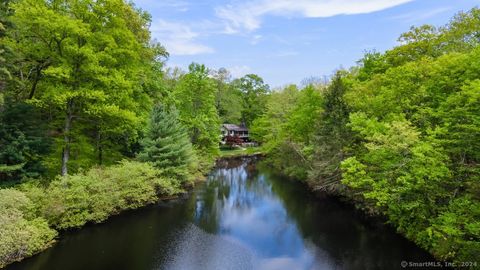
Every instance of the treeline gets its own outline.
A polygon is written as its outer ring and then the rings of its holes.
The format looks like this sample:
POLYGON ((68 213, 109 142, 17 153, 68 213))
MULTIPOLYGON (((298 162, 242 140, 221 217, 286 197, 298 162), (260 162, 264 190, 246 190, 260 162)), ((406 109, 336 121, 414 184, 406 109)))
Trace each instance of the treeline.
POLYGON ((383 53, 369 52, 352 69, 338 71, 327 84, 313 84, 303 88, 289 86, 279 91, 271 91, 261 78, 252 74, 234 80, 226 69, 210 70, 201 64, 192 64, 187 71, 166 69, 164 64, 169 55, 160 44, 152 41, 149 30, 150 15, 123 0, 82 1, 64 0, 5 0, 0 3, 0 186, 9 187, 0 190, 0 266, 41 251, 55 239, 58 230, 81 226, 87 222, 99 222, 120 211, 137 207, 180 192, 197 177, 209 169, 219 149, 220 123, 244 123, 251 128, 252 136, 262 143, 272 165, 290 176, 307 181, 312 187, 356 200, 366 211, 385 215, 400 232, 434 254, 438 259, 479 261, 480 239, 480 61, 480 9, 456 15, 445 27, 424 26, 413 28, 399 38, 400 45, 383 53))
POLYGON ((97 165, 110 165, 124 158, 134 158, 142 149, 142 141, 148 132, 146 128, 154 105, 161 104, 166 111, 174 110, 177 118, 189 136, 195 153, 212 160, 218 150, 220 124, 226 122, 250 124, 264 109, 265 97, 270 89, 258 75, 250 74, 234 80, 226 69, 211 70, 200 64, 192 64, 188 71, 165 69, 164 64, 168 57, 166 50, 158 43, 152 42, 149 30, 150 20, 149 14, 122 0, 88 1, 70 1, 2 0, 0 35, 1 39, 0 108, 0 181, 17 181, 25 177, 51 177, 60 173, 64 175, 97 165))
POLYGON ((268 96, 265 113, 253 122, 252 133, 269 154, 270 164, 284 173, 301 180, 305 179, 312 188, 347 197, 365 210, 375 214, 382 214, 401 233, 442 260, 480 261, 480 31, 480 9, 475 8, 467 12, 458 13, 447 25, 438 28, 428 25, 413 27, 399 38, 400 45, 383 53, 369 52, 351 69, 337 71, 328 84, 314 84, 299 90, 296 86, 289 86, 268 96))
POLYGON ((211 70, 200 64, 192 64, 187 71, 164 68, 169 53, 157 42, 152 41, 150 30, 151 16, 125 0, 78 1, 70 0, 4 0, 0 4, 0 267, 43 250, 55 239, 58 230, 82 226, 88 222, 100 222, 122 210, 136 208, 156 201, 160 198, 177 194, 209 170, 219 152, 220 124, 226 122, 250 124, 263 112, 269 88, 260 77, 252 74, 234 80, 226 69, 211 70))

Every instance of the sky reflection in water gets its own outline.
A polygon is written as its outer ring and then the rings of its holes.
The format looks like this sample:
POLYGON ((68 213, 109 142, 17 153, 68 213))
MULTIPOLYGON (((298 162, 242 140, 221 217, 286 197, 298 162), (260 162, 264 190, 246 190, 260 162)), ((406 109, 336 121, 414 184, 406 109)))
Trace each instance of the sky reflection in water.
POLYGON ((177 241, 174 255, 168 268, 173 269, 307 269, 330 269, 334 268, 328 257, 314 245, 303 239, 294 221, 289 216, 281 200, 272 190, 272 186, 265 175, 248 171, 248 165, 244 164, 238 167, 227 169, 219 169, 209 177, 206 190, 197 194, 196 199, 194 219, 196 225, 188 226, 181 233, 180 241, 177 241), (217 225, 210 234, 197 227, 213 222, 217 225))

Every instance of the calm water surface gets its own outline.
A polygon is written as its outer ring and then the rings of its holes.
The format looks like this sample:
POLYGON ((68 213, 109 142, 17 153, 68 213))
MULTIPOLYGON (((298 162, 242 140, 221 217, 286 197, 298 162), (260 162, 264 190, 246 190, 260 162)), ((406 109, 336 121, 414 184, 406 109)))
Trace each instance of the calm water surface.
POLYGON ((40 254, 22 262, 11 265, 8 270, 26 269, 31 270, 143 270, 166 269, 180 270, 199 269, 211 270, 218 269, 273 269, 277 270, 314 269, 401 269, 400 261, 433 261, 430 256, 410 242, 396 234, 388 227, 371 222, 353 209, 333 199, 319 199, 308 193, 303 185, 275 176, 252 159, 224 161, 214 170, 205 184, 199 186, 187 199, 156 205, 133 211, 111 218, 104 224, 90 225, 82 229, 62 234, 61 240, 55 246, 40 254))

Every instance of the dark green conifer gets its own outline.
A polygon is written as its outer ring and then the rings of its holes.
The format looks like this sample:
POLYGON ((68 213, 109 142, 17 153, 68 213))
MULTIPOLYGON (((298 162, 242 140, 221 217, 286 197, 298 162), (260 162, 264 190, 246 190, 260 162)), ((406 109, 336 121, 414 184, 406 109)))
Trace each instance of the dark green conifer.
POLYGON ((194 154, 187 130, 178 120, 178 112, 175 107, 167 108, 160 104, 153 108, 149 125, 145 139, 142 142, 143 150, 139 155, 140 160, 150 162, 157 168, 162 170, 168 176, 177 177, 184 181, 187 180, 189 173, 192 168, 194 154))

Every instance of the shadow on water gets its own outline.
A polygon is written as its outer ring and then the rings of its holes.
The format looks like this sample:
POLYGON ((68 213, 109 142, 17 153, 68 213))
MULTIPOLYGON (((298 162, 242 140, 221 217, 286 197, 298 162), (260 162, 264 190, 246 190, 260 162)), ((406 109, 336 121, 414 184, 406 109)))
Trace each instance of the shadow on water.
POLYGON ((400 261, 433 261, 432 257, 412 243, 394 233, 389 227, 367 222, 354 209, 333 199, 317 199, 300 184, 274 175, 262 166, 257 166, 256 159, 230 159, 219 162, 218 166, 210 175, 206 183, 197 187, 187 199, 151 206, 114 217, 104 224, 90 225, 80 230, 64 233, 57 245, 38 255, 19 263, 11 265, 8 270, 26 269, 33 270, 133 269, 137 270, 170 269, 290 269, 401 269, 400 261))

